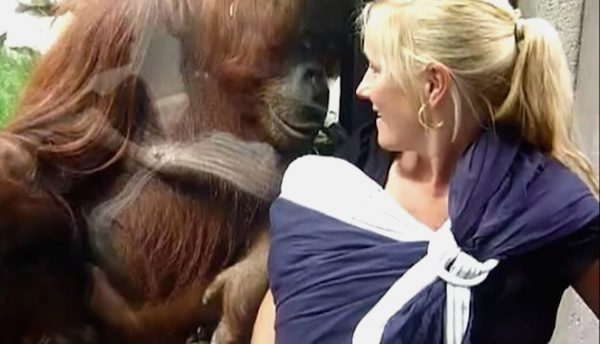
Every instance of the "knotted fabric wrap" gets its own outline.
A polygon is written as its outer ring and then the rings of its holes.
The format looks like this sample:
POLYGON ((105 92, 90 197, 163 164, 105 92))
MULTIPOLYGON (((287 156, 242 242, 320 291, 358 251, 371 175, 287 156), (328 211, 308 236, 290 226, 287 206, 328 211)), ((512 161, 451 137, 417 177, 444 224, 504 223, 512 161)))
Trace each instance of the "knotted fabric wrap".
POLYGON ((530 251, 573 233, 599 215, 598 202, 579 179, 559 163, 531 149, 505 131, 485 132, 468 150, 459 162, 450 185, 448 221, 436 231, 431 230, 410 216, 377 184, 352 165, 340 159, 311 156, 301 158, 292 163, 284 176, 281 194, 271 208, 271 248, 269 265, 270 281, 277 308, 276 327, 276 343, 469 343, 471 288, 483 282, 500 260, 530 251))

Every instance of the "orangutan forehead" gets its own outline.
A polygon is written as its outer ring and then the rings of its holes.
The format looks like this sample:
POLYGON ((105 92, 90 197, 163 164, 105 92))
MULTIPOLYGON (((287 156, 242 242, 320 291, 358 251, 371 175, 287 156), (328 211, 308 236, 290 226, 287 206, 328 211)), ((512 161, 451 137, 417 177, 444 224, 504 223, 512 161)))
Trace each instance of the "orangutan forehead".
POLYGON ((356 2, 352 0, 304 0, 302 9, 299 15, 300 41, 309 48, 311 53, 325 58, 333 56, 337 59, 342 53, 343 45, 351 34, 352 27, 350 18, 356 2))

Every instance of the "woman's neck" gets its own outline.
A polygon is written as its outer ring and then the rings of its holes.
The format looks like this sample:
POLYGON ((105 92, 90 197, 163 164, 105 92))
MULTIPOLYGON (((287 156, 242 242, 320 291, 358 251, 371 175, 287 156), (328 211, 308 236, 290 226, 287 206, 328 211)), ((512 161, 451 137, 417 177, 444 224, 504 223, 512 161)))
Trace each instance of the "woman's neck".
POLYGON ((472 143, 480 135, 480 128, 477 126, 463 126, 459 136, 452 140, 450 132, 433 132, 427 139, 427 148, 419 151, 407 151, 396 154, 391 168, 389 172, 395 174, 400 178, 414 181, 424 186, 431 191, 433 195, 446 192, 456 166, 464 153, 472 143))
POLYGON ((396 154, 394 158, 391 168, 389 172, 403 179, 407 179, 428 187, 432 191, 443 191, 449 183, 455 163, 453 159, 445 158, 430 158, 413 151, 396 154))
POLYGON ((462 131, 459 139, 453 141, 449 139, 442 140, 442 133, 434 134, 429 139, 429 146, 425 152, 407 151, 400 153, 395 156, 389 171, 385 189, 398 203, 416 219, 433 230, 438 229, 448 219, 448 203, 449 185, 457 164, 465 151, 477 136, 477 131, 468 132, 462 131))

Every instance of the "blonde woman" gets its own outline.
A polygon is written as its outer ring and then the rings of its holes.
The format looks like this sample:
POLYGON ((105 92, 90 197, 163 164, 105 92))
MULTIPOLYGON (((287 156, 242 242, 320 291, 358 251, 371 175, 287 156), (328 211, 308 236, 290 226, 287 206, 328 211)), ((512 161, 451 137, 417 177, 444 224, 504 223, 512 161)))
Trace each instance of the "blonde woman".
POLYGON ((598 315, 598 176, 573 142, 573 102, 568 67, 555 30, 543 19, 521 19, 506 0, 378 0, 366 6, 361 17, 365 53, 371 65, 357 91, 358 96, 370 100, 377 115, 374 128, 363 128, 350 142, 339 158, 308 156, 293 162, 284 176, 281 195, 271 208, 270 293, 265 299, 256 324, 255 343, 303 343, 545 343, 551 338, 561 294, 571 284, 598 315))

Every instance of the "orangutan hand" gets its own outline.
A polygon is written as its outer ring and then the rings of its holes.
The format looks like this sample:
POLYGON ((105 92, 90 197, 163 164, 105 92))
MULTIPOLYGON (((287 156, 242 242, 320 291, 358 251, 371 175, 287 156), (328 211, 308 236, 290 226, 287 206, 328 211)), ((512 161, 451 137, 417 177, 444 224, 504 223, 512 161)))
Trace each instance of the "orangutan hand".
POLYGON ((255 318, 265 293, 268 287, 267 268, 268 241, 266 233, 260 233, 261 237, 245 258, 220 273, 208 287, 203 298, 203 302, 207 303, 216 297, 222 296, 222 314, 221 319, 212 337, 211 344, 234 344, 249 343, 255 318))

